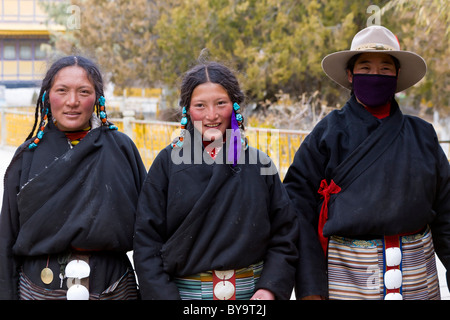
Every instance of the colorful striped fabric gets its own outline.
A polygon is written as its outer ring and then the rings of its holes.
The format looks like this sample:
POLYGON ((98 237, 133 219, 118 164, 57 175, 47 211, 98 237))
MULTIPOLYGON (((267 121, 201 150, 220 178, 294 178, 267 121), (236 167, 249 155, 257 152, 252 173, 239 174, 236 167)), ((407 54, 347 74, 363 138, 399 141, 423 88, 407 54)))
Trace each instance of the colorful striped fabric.
MULTIPOLYGON (((90 293, 89 300, 138 300, 138 295, 136 281, 133 269, 129 270, 117 281, 100 294, 90 293)), ((31 282, 27 276, 21 272, 19 279, 19 300, 66 300, 67 290, 49 290, 41 287, 31 282)))
MULTIPOLYGON (((178 288, 182 300, 213 300, 213 280, 212 271, 201 273, 186 277, 175 278, 175 282, 178 288)), ((236 300, 249 300, 255 292, 255 287, 262 271, 263 267, 263 263, 261 262, 242 269, 236 270, 236 300)))
MULTIPOLYGON (((384 295, 383 274, 383 244, 381 239, 369 240, 358 240, 332 236, 329 241, 328 260, 329 293, 330 299, 347 300, 358 300, 362 299, 375 300, 383 299, 384 295)), ((414 235, 401 237, 402 245, 402 294, 404 300, 440 300, 440 295, 434 250, 431 233, 428 228, 425 232, 414 235)))

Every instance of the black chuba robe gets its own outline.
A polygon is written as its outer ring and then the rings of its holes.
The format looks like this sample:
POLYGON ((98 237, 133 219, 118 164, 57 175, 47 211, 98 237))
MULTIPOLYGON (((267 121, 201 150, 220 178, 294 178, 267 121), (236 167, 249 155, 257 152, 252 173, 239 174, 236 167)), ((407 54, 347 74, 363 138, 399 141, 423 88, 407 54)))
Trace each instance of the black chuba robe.
POLYGON ((235 167, 227 163, 226 151, 229 147, 228 140, 213 162, 202 148, 202 140, 195 139, 186 139, 183 148, 179 151, 168 146, 160 152, 151 167, 140 196, 137 214, 134 254, 135 266, 143 299, 180 299, 178 289, 173 281, 174 277, 187 276, 212 270, 224 270, 244 268, 263 260, 264 267, 256 289, 263 288, 272 291, 278 299, 289 299, 292 292, 297 254, 296 243, 298 228, 295 216, 286 193, 277 173, 273 174, 267 170, 272 164, 268 156, 251 147, 241 154, 241 159, 235 167), (189 153, 184 162, 176 164, 173 156, 176 151, 185 156, 189 153))
POLYGON ((322 229, 324 237, 335 235, 361 239, 373 239, 388 235, 416 232, 429 225, 431 229, 436 252, 446 268, 450 268, 450 196, 449 163, 439 143, 432 125, 419 118, 402 114, 396 101, 392 100, 390 116, 382 120, 375 118, 353 96, 343 108, 332 112, 318 123, 299 148, 284 180, 284 184, 301 220, 301 228, 299 246, 300 257, 297 272, 296 292, 298 297, 317 294, 327 296, 326 260, 323 249, 319 243, 319 217, 324 200, 318 192, 323 180, 330 186, 332 180, 341 190, 329 195, 328 210, 328 217, 322 229))
POLYGON ((132 250, 134 222, 138 195, 146 175, 146 171, 135 145, 125 134, 105 127, 99 127, 90 131, 79 144, 71 149, 63 132, 60 131, 50 122, 45 131, 44 137, 35 150, 29 150, 26 143, 19 147, 5 175, 5 186, 3 204, 0 219, 0 297, 4 299, 17 299, 18 272, 22 270, 26 276, 38 285, 50 289, 60 289, 59 270, 56 260, 58 255, 68 250, 81 250, 89 252, 91 268, 90 282, 90 291, 100 293, 125 273, 129 263, 125 252, 132 250), (49 285, 44 285, 39 278, 40 272, 47 264, 48 257, 51 257, 49 266, 53 269, 55 280, 49 285))

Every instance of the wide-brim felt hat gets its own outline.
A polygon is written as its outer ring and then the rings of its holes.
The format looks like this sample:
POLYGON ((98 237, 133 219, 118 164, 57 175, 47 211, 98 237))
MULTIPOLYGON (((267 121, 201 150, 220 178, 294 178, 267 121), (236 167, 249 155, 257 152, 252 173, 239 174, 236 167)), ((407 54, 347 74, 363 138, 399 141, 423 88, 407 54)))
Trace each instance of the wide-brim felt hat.
POLYGON ((366 28, 358 32, 354 37, 351 44, 350 50, 340 51, 327 55, 322 61, 322 67, 327 76, 343 87, 351 90, 351 84, 348 80, 346 69, 349 59, 354 55, 367 52, 373 52, 386 53, 398 59, 400 63, 400 69, 398 77, 396 93, 402 91, 412 86, 418 82, 425 76, 427 68, 425 60, 419 55, 413 52, 400 50, 400 45, 396 36, 389 30, 382 26, 374 25, 366 28))

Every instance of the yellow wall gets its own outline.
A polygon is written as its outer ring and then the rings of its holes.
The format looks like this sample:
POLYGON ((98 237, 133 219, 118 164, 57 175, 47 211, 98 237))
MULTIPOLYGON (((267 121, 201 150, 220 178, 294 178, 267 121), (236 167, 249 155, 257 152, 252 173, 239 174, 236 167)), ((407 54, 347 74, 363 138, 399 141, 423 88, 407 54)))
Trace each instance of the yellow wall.
MULTIPOLYGON (((293 159, 296 152, 308 133, 303 131, 285 130, 277 130, 257 128, 247 128, 246 135, 249 140, 249 145, 255 147, 268 154, 278 169, 281 178, 283 178, 293 159)), ((148 169, 159 152, 169 144, 180 132, 179 124, 153 121, 131 121, 132 136, 131 137, 136 145, 144 163, 148 169)), ((16 147, 22 144, 31 130, 34 119, 34 108, 22 108, 23 112, 11 111, 3 111, 0 123, 0 130, 5 136, 0 135, 1 142, 7 145, 16 147), (2 128, 2 123, 6 124, 6 128, 2 128)), ((118 127, 120 131, 124 132, 123 122, 122 119, 111 120, 118 127)), ((444 144, 443 147, 450 148, 444 144)))
POLYGON ((3 61, 3 76, 5 80, 15 80, 17 77, 17 71, 18 63, 15 61, 3 61))
POLYGON ((46 68, 46 62, 44 61, 8 61, 7 60, 1 62, 3 66, 3 80, 7 81, 10 80, 42 80, 45 74, 46 68))
MULTIPOLYGON (((307 132, 289 131, 271 130, 252 128, 247 128, 246 133, 248 137, 250 145, 263 151, 269 155, 279 171, 282 178, 292 161, 294 155, 300 144, 306 136, 307 132)), ((141 156, 144 163, 148 169, 159 152, 164 148, 179 134, 180 130, 179 125, 176 123, 141 121, 132 121, 132 138, 141 156)), ((28 134, 31 130, 34 119, 33 113, 27 112, 16 113, 6 112, 4 114, 6 126, 6 130, 0 130, 5 133, 6 137, 0 137, 5 144, 11 146, 18 146, 23 143, 28 134)), ((110 120, 123 132, 123 123, 121 119, 110 120)))
POLYGON ((19 64, 19 76, 20 80, 33 80, 33 65, 32 61, 19 61, 18 66, 19 64))

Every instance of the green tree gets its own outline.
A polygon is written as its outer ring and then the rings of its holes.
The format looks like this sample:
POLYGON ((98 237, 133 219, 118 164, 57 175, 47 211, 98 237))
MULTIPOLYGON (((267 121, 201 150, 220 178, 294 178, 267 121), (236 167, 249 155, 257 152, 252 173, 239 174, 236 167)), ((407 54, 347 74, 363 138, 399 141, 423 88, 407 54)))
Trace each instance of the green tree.
MULTIPOLYGON (((329 5, 328 0, 319 2, 284 0, 280 1, 268 0, 258 1, 254 0, 236 1, 210 0, 208 1, 183 1, 176 7, 162 15, 155 28, 158 35, 157 41, 164 69, 161 73, 165 81, 172 83, 180 73, 193 63, 201 50, 206 47, 214 59, 230 62, 242 75, 242 79, 250 99, 254 101, 272 100, 280 90, 298 96, 305 92, 313 92, 319 89, 325 94, 336 92, 336 87, 330 87, 330 82, 326 82, 320 64, 325 52, 336 44, 341 48, 344 41, 348 47, 350 35, 356 29, 353 22, 354 13, 347 13, 340 22, 330 26, 324 23, 325 8, 329 5)), ((333 23, 328 12, 328 23, 333 23)))
MULTIPOLYGON (((342 104, 348 99, 348 92, 327 78, 321 68, 321 60, 329 53, 348 49, 355 33, 365 27, 370 14, 366 12, 370 3, 353 0, 321 0, 317 1, 295 0, 138 0, 131 2, 123 0, 78 0, 72 2, 81 8, 81 29, 55 35, 55 42, 60 50, 66 53, 81 51, 95 57, 117 87, 136 86, 148 87, 164 85, 175 88, 181 74, 194 64, 205 47, 211 59, 225 62, 236 70, 247 94, 249 102, 275 101, 280 91, 295 98, 305 93, 311 94, 317 91, 332 105, 342 104)), ((428 62, 429 70, 426 80, 413 91, 419 97, 448 109, 448 2, 436 0, 384 1, 378 3, 379 8, 387 8, 383 14, 381 23, 398 34, 403 47, 423 55, 428 62)), ((48 9, 55 21, 68 15, 60 8, 69 4, 58 4, 59 10, 48 9)))
POLYGON ((450 113, 450 39, 450 3, 445 0, 395 0, 389 2, 383 9, 383 21, 386 21, 396 33, 400 41, 403 50, 408 50, 417 53, 423 57, 427 64, 427 74, 422 82, 410 90, 412 94, 416 96, 416 104, 423 103, 437 110, 443 115, 449 115, 450 113))
POLYGON ((160 59, 157 55, 156 40, 153 30, 155 24, 159 19, 158 14, 171 4, 169 0, 160 3, 144 0, 136 0, 132 2, 123 0, 79 0, 71 2, 47 3, 46 9, 51 19, 64 26, 68 17, 67 8, 71 5, 79 6, 81 15, 80 28, 52 35, 57 50, 65 54, 72 54, 81 53, 95 59, 102 68, 108 78, 119 88, 130 86, 139 86, 144 87, 160 85, 160 80, 155 74, 160 59))

